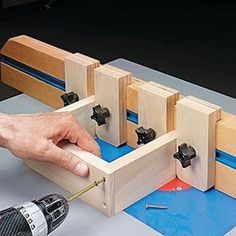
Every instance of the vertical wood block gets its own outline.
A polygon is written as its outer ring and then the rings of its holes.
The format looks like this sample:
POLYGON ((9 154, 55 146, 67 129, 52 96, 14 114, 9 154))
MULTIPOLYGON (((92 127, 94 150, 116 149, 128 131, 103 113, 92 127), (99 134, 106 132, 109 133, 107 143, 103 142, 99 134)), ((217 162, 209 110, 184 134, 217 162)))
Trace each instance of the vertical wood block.
POLYGON ((106 107, 110 111, 110 115, 107 119, 107 123, 101 126, 96 126, 96 134, 101 138, 115 146, 119 146, 127 141, 126 118, 126 86, 131 83, 131 74, 128 72, 123 72, 119 69, 115 69, 110 67, 105 66, 101 66, 95 69, 95 96, 96 104, 100 104, 102 107, 106 107))
POLYGON ((127 94, 127 110, 131 111, 135 113, 138 113, 138 90, 139 86, 145 83, 144 81, 140 81, 140 80, 133 79, 132 82, 133 80, 132 84, 128 85, 126 90, 127 94))
POLYGON ((94 94, 94 69, 98 67, 99 67, 100 63, 99 61, 88 57, 78 53, 75 54, 71 55, 70 55, 65 58, 65 73, 66 91, 68 92, 72 91, 77 92, 80 98, 84 98, 86 97, 94 94))
POLYGON ((139 85, 138 96, 138 108, 139 122, 139 126, 143 126, 146 129, 151 128, 155 130, 157 138, 158 137, 174 129, 174 112, 175 106, 179 96, 179 92, 167 87, 154 82, 143 83, 140 87, 139 85))
POLYGON ((224 192, 226 194, 230 195, 231 197, 236 198, 236 169, 234 169, 221 163, 216 161, 216 171, 215 184, 215 188, 220 191, 224 192))
POLYGON ((77 102, 67 106, 58 110, 55 111, 58 112, 71 112, 77 119, 80 125, 84 128, 94 137, 95 137, 95 123, 90 119, 92 108, 94 107, 95 103, 95 95, 88 97, 77 102))
POLYGON ((222 118, 218 123, 217 121, 217 126, 216 145, 217 149, 221 150, 225 152, 234 156, 236 156, 236 116, 225 112, 222 112, 222 118))
POLYGON ((137 136, 135 130, 139 127, 138 124, 136 124, 127 120, 127 144, 132 147, 135 148, 136 148, 140 145, 137 144, 137 136))
POLYGON ((196 158, 191 160, 191 165, 186 168, 182 168, 181 163, 176 159, 177 175, 181 180, 202 191, 205 191, 214 186, 215 180, 215 154, 216 126, 216 122, 220 119, 221 113, 220 107, 202 100, 189 96, 177 102, 177 146, 181 145, 182 143, 186 143, 191 146, 196 150, 196 158))

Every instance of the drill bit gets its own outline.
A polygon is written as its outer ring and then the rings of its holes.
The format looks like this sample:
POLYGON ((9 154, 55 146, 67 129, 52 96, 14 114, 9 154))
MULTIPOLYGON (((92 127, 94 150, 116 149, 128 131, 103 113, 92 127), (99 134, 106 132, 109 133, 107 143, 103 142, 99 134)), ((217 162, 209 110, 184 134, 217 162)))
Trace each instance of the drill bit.
POLYGON ((92 189, 100 184, 105 182, 106 180, 104 176, 101 180, 95 181, 94 182, 78 192, 72 195, 66 199, 68 203, 69 202, 70 202, 77 199, 79 197, 88 191, 92 189))

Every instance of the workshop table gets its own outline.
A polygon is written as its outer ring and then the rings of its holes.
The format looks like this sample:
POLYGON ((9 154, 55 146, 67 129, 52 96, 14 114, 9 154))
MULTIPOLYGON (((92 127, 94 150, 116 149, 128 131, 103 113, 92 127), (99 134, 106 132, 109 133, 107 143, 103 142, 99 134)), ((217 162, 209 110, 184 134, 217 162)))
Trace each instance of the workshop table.
MULTIPOLYGON (((111 235, 116 236, 120 235, 151 236, 161 235, 159 233, 136 219, 127 213, 123 212, 109 218, 81 201, 77 200, 71 204, 70 212, 64 223, 54 232, 50 235, 59 236, 70 235, 79 235, 88 236, 92 235, 101 236, 111 235)), ((23 164, 22 160, 15 157, 6 150, 0 148, 0 210, 13 205, 21 203, 27 200, 32 200, 50 193, 59 193, 65 196, 69 195, 65 191, 45 178, 35 172, 23 164)), ((134 76, 147 81, 151 80, 176 89, 180 90, 183 95, 192 95, 219 105, 226 111, 236 115, 236 100, 215 92, 190 83, 151 69, 123 59, 118 59, 108 64, 116 66, 131 72, 134 76)), ((4 101, 0 102, 0 112, 11 113, 29 113, 53 111, 52 108, 26 95, 22 94, 4 101)))

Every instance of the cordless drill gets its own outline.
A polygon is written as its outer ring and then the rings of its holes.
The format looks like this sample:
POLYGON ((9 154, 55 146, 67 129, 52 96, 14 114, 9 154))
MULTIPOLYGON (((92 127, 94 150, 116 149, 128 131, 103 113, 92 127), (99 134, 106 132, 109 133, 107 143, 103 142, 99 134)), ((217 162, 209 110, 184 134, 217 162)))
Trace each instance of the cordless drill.
POLYGON ((37 200, 30 201, 17 206, 11 207, 0 212, 0 236, 47 236, 59 226, 60 226, 65 219, 68 214, 69 210, 69 202, 76 199, 80 196, 101 183, 105 183, 105 178, 102 179, 91 184, 77 193, 68 198, 64 198, 64 197, 58 194, 51 194, 43 197, 37 200))

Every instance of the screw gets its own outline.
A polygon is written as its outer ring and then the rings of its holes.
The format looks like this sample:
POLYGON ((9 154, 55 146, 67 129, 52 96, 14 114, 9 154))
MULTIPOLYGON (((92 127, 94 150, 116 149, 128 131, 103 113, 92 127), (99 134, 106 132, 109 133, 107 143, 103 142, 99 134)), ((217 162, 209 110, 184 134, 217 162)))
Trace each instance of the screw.
POLYGON ((182 187, 177 187, 176 190, 178 191, 182 191, 183 190, 182 187))
POLYGON ((163 205, 158 205, 150 204, 146 204, 146 209, 150 208, 161 209, 168 209, 168 207, 163 205))

